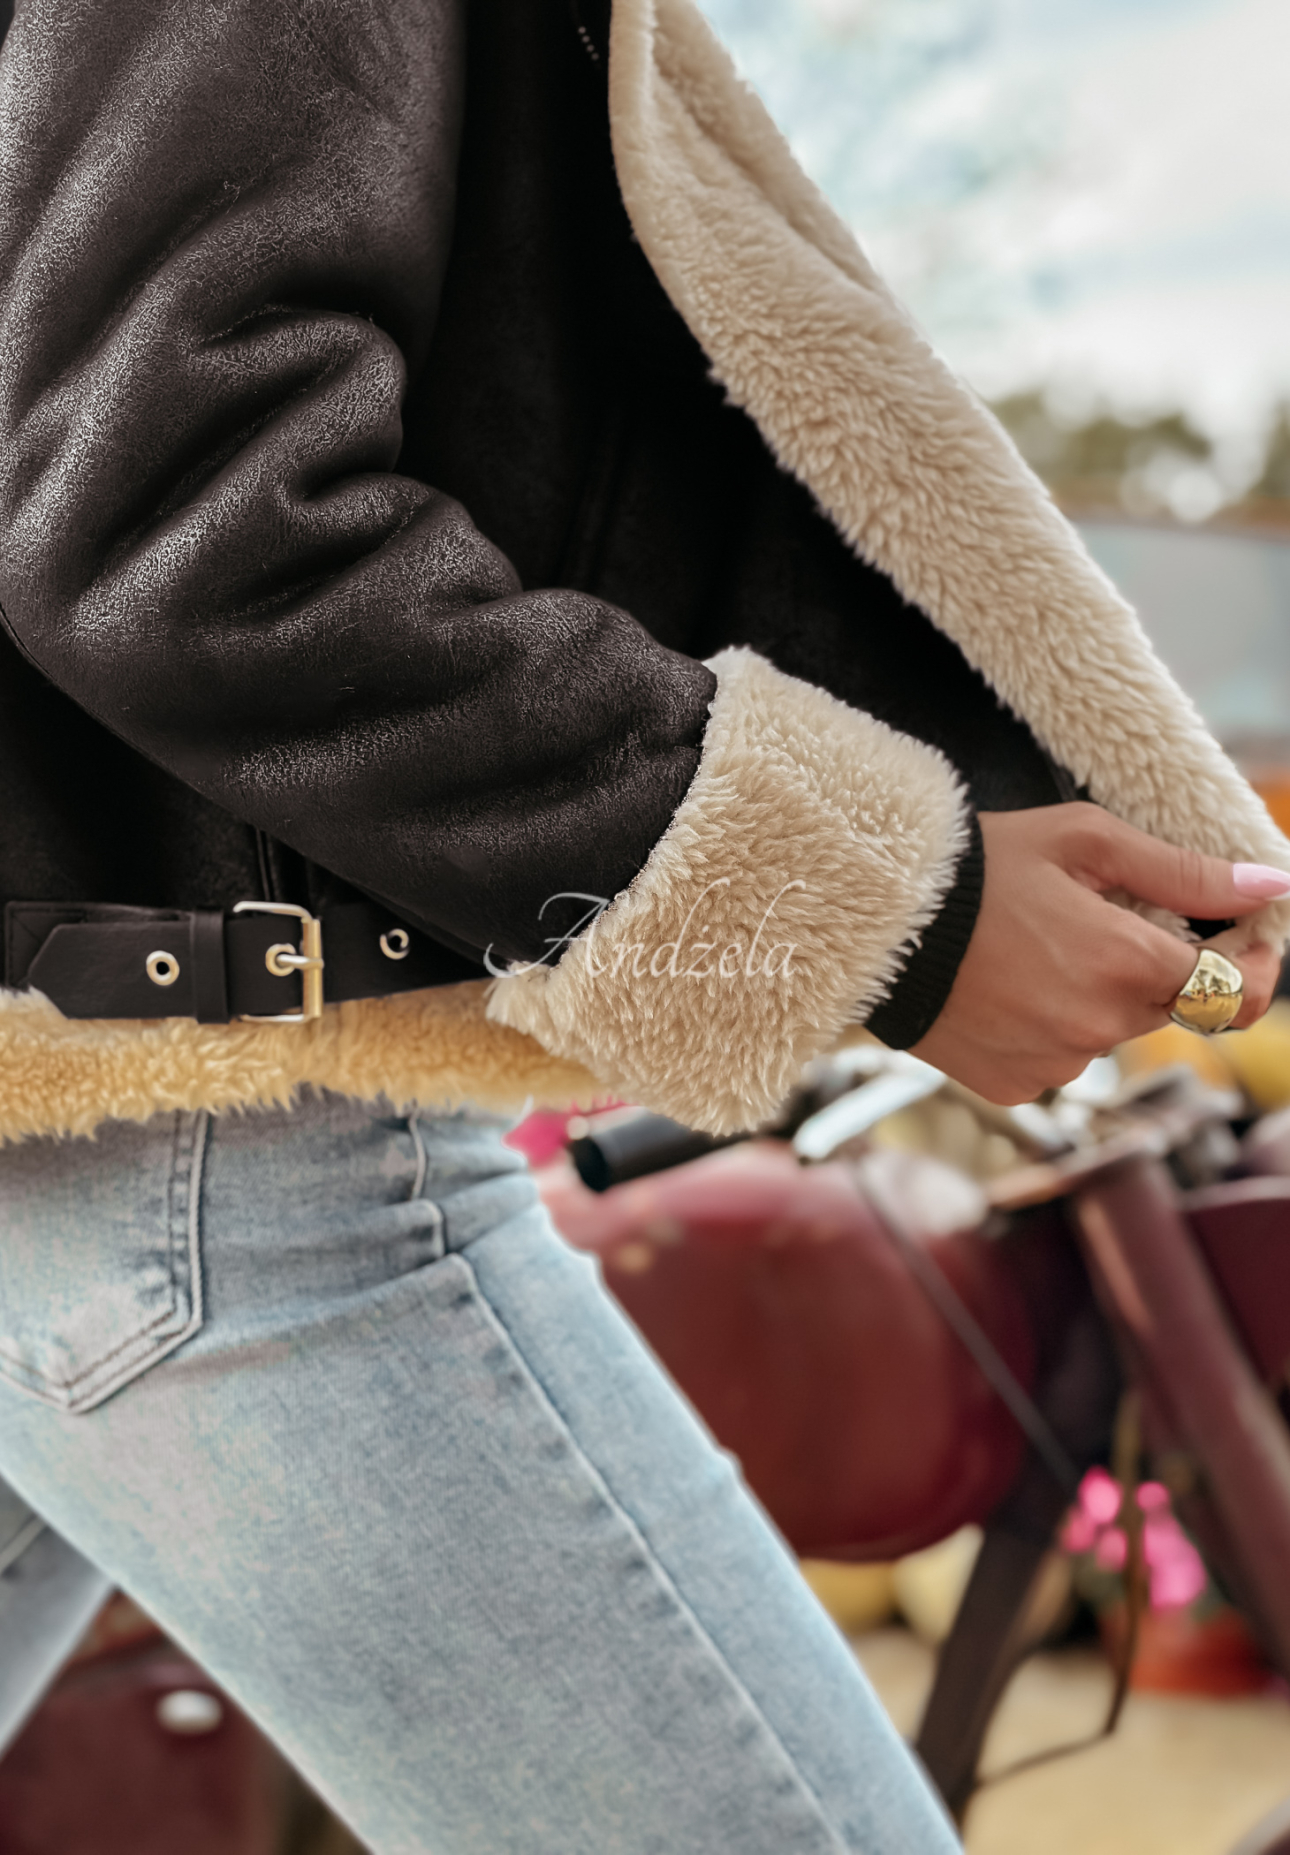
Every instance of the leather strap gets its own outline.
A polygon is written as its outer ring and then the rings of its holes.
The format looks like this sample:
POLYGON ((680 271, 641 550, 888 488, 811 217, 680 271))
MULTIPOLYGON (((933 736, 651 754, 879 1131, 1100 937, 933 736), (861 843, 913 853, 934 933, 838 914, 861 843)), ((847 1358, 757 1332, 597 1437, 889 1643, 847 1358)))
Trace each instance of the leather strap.
MULTIPOLYGON (((12 988, 33 988, 44 994, 70 1019, 194 1018, 207 1024, 301 1012, 303 983, 298 972, 275 973, 267 962, 272 948, 302 949, 302 922, 294 915, 257 912, 159 910, 108 905, 11 902, 5 906, 5 983, 12 988)), ((406 925, 374 903, 353 902, 322 909, 323 995, 326 1002, 387 995, 479 977, 481 968, 406 925)))

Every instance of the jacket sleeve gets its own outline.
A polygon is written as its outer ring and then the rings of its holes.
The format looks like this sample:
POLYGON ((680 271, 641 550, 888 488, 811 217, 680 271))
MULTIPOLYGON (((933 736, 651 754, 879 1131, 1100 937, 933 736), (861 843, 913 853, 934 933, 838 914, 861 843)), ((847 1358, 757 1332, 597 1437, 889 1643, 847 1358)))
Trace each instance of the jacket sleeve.
POLYGON ((426 354, 450 234, 462 56, 458 0, 248 0, 74 5, 38 0, 23 9, 4 50, 0 140, 3 285, 0 598, 11 633, 42 672, 129 742, 217 801, 466 949, 533 955, 550 925, 541 904, 562 888, 612 894, 638 871, 693 779, 714 682, 710 671, 658 645, 626 614, 572 592, 522 592, 510 565, 450 499, 396 471, 405 383, 426 354))
POLYGON ((456 503, 396 471, 404 386, 425 358, 450 235, 462 62, 460 0, 84 0, 26 0, 0 57, 0 599, 7 630, 40 671, 128 742, 243 819, 261 826, 446 941, 521 965, 552 953, 552 896, 591 897, 602 944, 616 927, 650 943, 609 981, 571 945, 500 982, 493 1011, 563 1053, 584 1056, 605 1080, 702 1124, 755 1121, 773 1106, 804 1059, 891 987, 901 947, 935 916, 965 844, 962 795, 940 756, 742 652, 708 667, 662 647, 626 614, 574 591, 528 591, 456 503), (739 978, 649 974, 662 941, 706 914, 722 947, 747 942, 768 905, 812 979, 740 972, 739 978), (677 1089, 699 1039, 731 1053, 719 1106, 707 1078, 677 1089))

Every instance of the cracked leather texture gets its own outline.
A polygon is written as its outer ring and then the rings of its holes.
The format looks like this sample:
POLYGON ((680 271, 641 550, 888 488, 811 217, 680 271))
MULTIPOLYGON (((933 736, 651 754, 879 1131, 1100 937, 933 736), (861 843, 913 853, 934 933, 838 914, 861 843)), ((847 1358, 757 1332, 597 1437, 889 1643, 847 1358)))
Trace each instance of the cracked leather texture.
POLYGON ((524 590, 512 565, 451 498, 397 469, 405 384, 425 358, 449 246, 461 101, 461 18, 445 0, 378 5, 347 0, 96 7, 38 0, 23 9, 5 45, 0 241, 4 328, 0 338, 0 599, 11 636, 39 672, 130 745, 219 805, 461 944, 532 956, 543 901, 570 886, 613 893, 637 872, 693 777, 713 679, 701 665, 661 646, 630 616, 576 590, 524 590))
MULTIPOLYGON (((587 56, 564 0, 205 0, 180 9, 132 0, 25 0, 0 60, 0 592, 10 644, 0 639, 0 893, 7 897, 215 907, 264 891, 313 903, 356 887, 453 948, 444 976, 461 977, 461 955, 536 958, 571 919, 542 905, 562 890, 611 897, 642 868, 696 772, 713 680, 698 659, 737 642, 943 749, 983 807, 1049 802, 1057 794, 1033 739, 931 623, 849 550, 721 392, 631 238, 612 172, 602 71, 587 56)), ((958 959, 976 890, 946 912, 958 959)))

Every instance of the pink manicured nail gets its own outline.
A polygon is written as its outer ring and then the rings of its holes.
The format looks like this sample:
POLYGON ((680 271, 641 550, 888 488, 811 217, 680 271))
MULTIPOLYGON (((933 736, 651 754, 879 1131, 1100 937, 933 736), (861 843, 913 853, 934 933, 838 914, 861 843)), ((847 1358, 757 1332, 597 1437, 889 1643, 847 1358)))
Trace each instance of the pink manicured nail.
POLYGON ((1244 863, 1237 863, 1232 866, 1233 885, 1239 894, 1252 899, 1273 900, 1290 898, 1290 873, 1268 866, 1244 863))

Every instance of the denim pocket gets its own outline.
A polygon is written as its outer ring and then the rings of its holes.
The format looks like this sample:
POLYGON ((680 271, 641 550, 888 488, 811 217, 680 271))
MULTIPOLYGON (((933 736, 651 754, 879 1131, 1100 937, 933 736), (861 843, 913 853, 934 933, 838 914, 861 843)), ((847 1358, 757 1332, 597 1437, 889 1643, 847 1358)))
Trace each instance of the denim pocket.
POLYGON ((112 1122, 91 1139, 38 1139, 0 1148, 0 1378, 61 1411, 84 1413, 195 1334, 202 1322, 199 1207, 207 1116, 183 1112, 155 1117, 145 1124, 112 1122))

